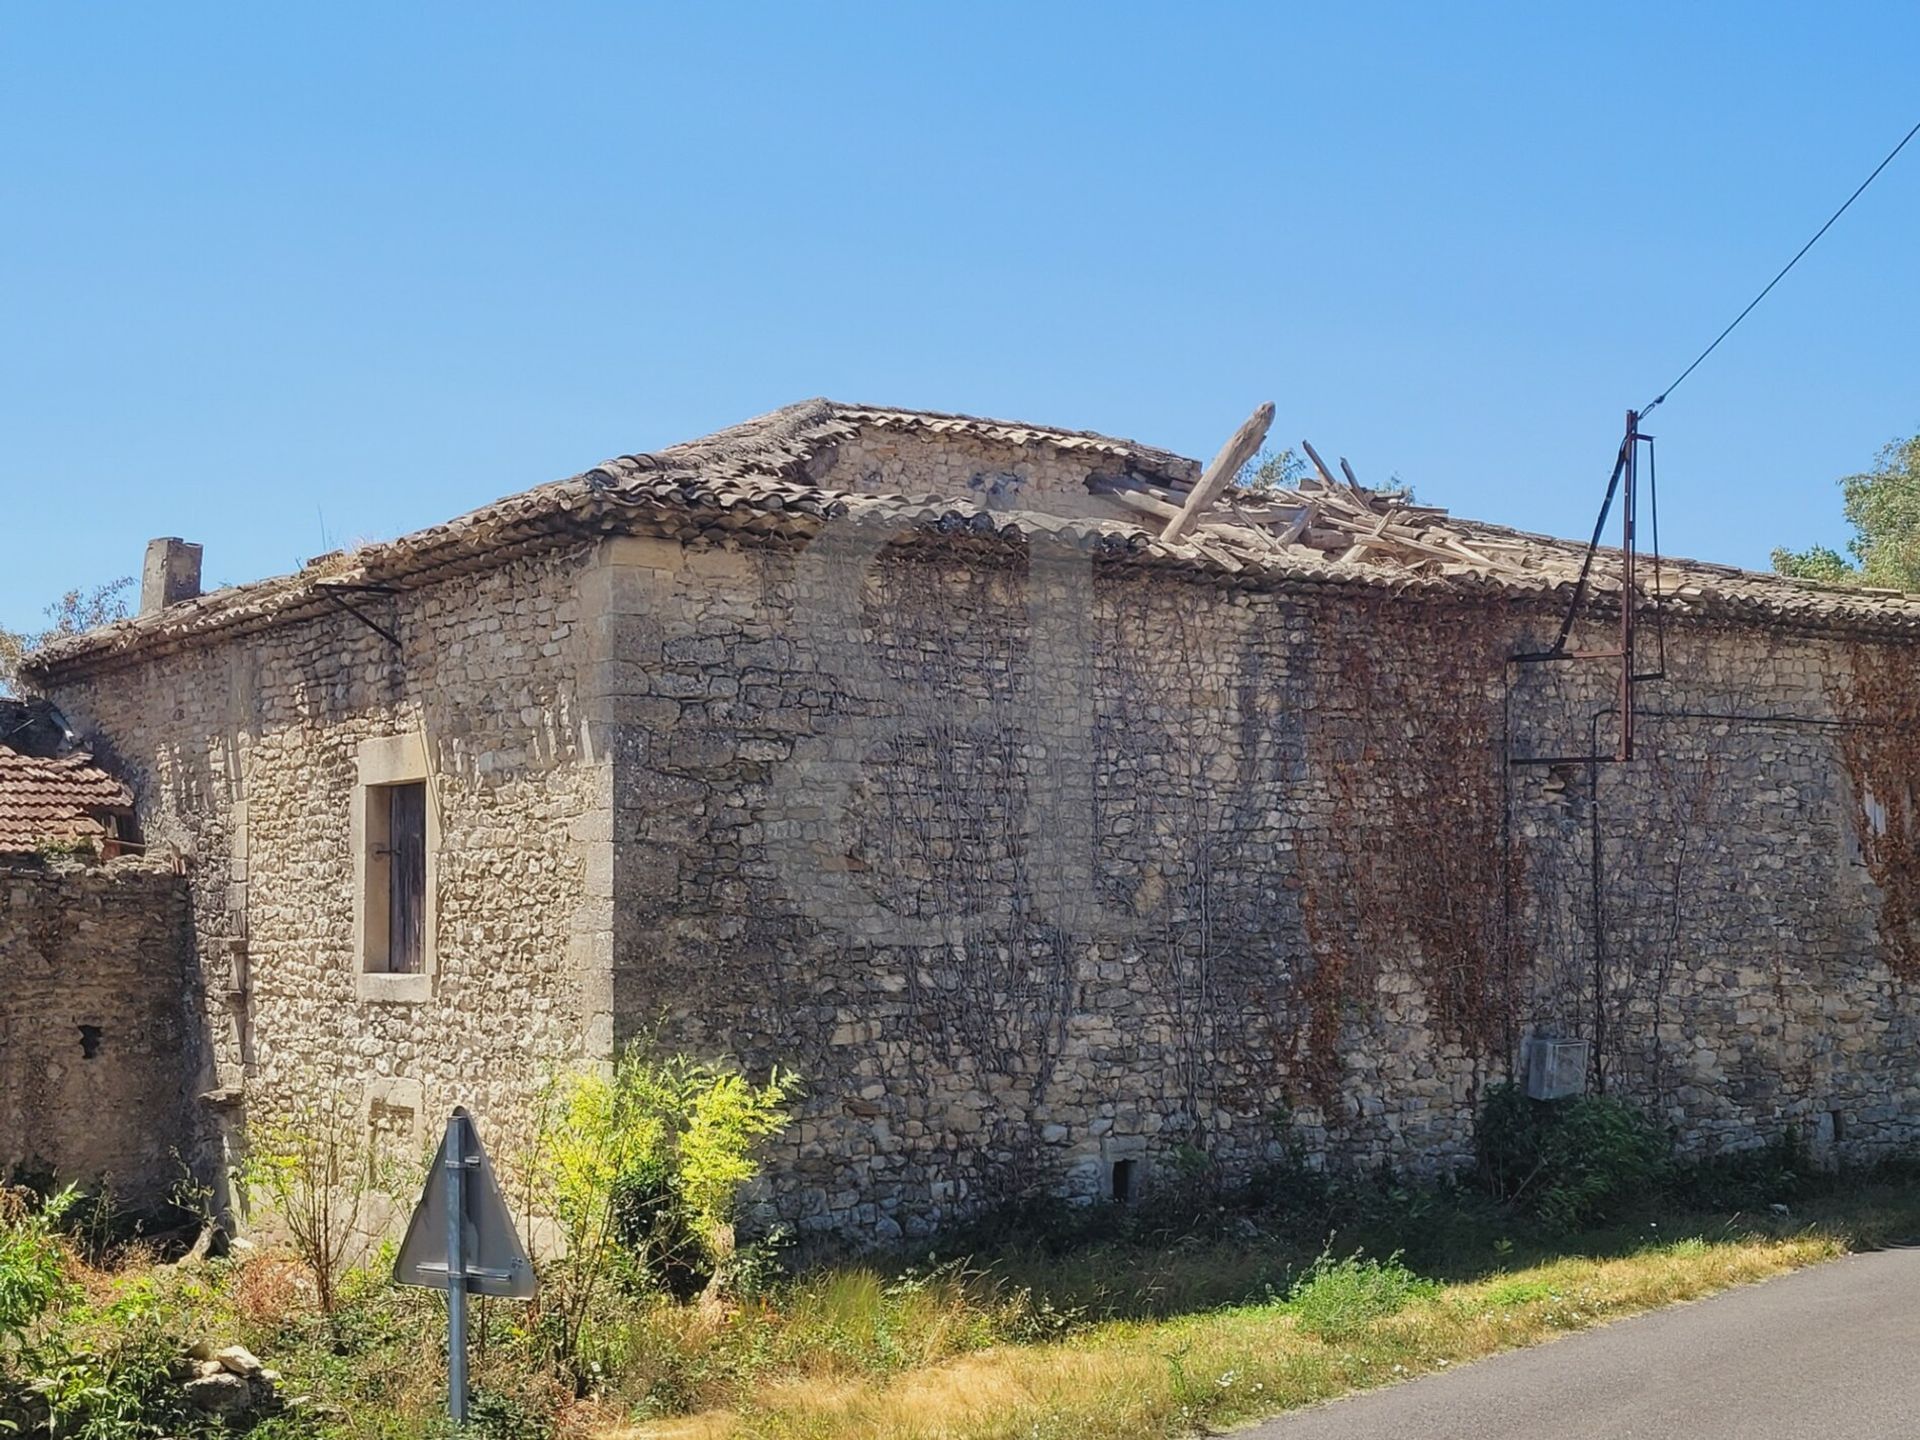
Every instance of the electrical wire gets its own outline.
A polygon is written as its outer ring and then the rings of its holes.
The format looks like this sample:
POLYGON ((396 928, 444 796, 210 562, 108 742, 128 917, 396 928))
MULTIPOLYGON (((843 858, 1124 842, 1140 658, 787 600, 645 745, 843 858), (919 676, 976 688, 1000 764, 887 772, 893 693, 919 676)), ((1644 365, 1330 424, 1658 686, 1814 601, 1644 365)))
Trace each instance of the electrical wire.
POLYGON ((1651 402, 1640 411, 1642 417, 1650 413, 1667 399, 1669 394, 1697 369, 1798 263, 1920 131, 1920 123, 1916 123, 1848 198, 1778 273, 1693 362, 1651 402))

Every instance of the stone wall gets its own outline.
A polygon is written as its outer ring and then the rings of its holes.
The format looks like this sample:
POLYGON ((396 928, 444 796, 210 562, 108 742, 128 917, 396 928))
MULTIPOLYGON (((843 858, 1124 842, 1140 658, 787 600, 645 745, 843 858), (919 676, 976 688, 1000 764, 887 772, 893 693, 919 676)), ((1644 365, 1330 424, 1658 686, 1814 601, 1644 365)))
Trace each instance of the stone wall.
POLYGON ((1835 685, 1876 654, 1823 638, 1693 624, 1670 627, 1665 682, 1644 686, 1640 759, 1624 767, 1544 767, 1509 770, 1506 759, 1611 749, 1611 670, 1602 665, 1510 669, 1505 658, 1551 639, 1554 610, 1327 589, 1268 595, 1042 555, 1038 574, 986 552, 848 542, 847 569, 791 554, 616 541, 605 559, 612 645, 633 663, 609 672, 616 743, 616 1012, 620 1030, 801 1071, 810 1093, 780 1149, 760 1214, 868 1242, 924 1233, 952 1215, 1033 1187, 1092 1197, 1209 1156, 1239 1175, 1296 1146, 1331 1163, 1434 1172, 1469 1158, 1477 1099, 1533 1033, 1596 1040, 1596 1082, 1654 1107, 1689 1152, 1752 1144, 1792 1126, 1817 1145, 1862 1158, 1920 1138, 1919 1010, 1888 963, 1836 726, 1835 685), (1600 837, 1599 911, 1592 888, 1596 814, 1600 837))
POLYGON ((104 1182, 120 1200, 140 1208, 164 1202, 195 1151, 193 1102, 202 1049, 190 997, 196 991, 185 884, 164 867, 122 859, 99 867, 70 864, 0 868, 0 1182, 16 1173, 93 1184, 104 1182))
POLYGON ((224 1136, 236 1139, 244 1121, 276 1118, 337 1093, 402 1152, 419 1152, 455 1103, 470 1107, 499 1147, 525 1122, 528 1100, 552 1069, 611 1046, 609 766, 594 754, 583 704, 592 624, 579 603, 580 554, 566 550, 528 557, 389 597, 361 597, 361 608, 401 641, 397 647, 350 615, 333 614, 67 679, 54 692, 63 710, 135 789, 142 830, 155 854, 177 853, 189 876, 210 1074, 224 1136), (429 863, 438 919, 431 975, 367 975, 356 930, 356 792, 374 762, 421 755, 437 849, 429 863))

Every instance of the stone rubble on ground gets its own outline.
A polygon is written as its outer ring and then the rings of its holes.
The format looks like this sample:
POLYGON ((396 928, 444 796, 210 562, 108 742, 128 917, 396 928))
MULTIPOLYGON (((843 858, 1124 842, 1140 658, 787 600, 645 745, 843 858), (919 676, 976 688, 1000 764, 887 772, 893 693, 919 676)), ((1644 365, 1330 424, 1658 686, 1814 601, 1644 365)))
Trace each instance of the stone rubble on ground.
POLYGON ((197 1409, 232 1420, 273 1413, 283 1407, 277 1388, 280 1373, 267 1367, 246 1348, 237 1344, 219 1347, 202 1340, 189 1347, 184 1358, 173 1371, 182 1382, 183 1393, 197 1409))

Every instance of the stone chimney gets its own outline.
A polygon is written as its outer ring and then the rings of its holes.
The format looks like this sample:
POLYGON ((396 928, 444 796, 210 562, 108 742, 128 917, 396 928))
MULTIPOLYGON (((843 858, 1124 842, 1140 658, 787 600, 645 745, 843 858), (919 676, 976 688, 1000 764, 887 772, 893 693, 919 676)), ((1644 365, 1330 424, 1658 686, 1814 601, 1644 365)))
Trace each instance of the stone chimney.
POLYGON ((141 585, 140 614, 147 615, 196 597, 201 593, 201 569, 202 547, 174 536, 152 539, 147 546, 141 585))

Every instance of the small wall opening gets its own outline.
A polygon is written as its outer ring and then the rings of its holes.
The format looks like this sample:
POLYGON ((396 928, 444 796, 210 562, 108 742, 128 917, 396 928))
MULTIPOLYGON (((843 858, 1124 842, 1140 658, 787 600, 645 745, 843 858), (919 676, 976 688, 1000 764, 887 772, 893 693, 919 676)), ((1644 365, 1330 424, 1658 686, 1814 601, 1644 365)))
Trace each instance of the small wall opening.
POLYGON ((82 1023, 78 1028, 83 1055, 84 1059, 93 1059, 98 1055, 102 1037, 102 1027, 82 1023))
POLYGON ((1839 1142, 1846 1139, 1846 1122, 1844 1113, 1839 1110, 1829 1111, 1831 1126, 1832 1141, 1839 1142))
POLYGON ((1131 1204, 1136 1197, 1138 1182, 1138 1169, 1136 1159, 1120 1159, 1112 1162, 1110 1174, 1110 1199, 1117 1204, 1131 1204))

